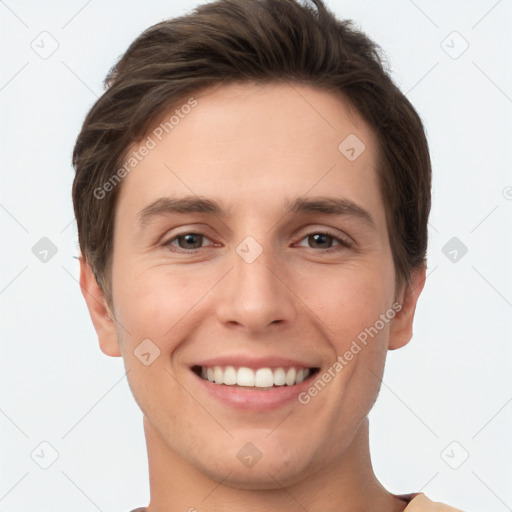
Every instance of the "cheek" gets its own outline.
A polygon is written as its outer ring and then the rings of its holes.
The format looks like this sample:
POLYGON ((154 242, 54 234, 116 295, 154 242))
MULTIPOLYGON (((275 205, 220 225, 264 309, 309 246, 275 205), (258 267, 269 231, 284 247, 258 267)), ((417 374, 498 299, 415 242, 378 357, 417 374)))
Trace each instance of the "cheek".
POLYGON ((179 360, 179 350, 181 342, 194 331, 200 323, 198 315, 205 311, 202 299, 214 285, 216 276, 208 275, 197 267, 194 278, 187 269, 161 265, 149 266, 139 258, 114 260, 112 279, 115 311, 118 319, 127 330, 118 329, 128 383, 135 400, 145 415, 176 453, 184 452, 186 446, 201 444, 201 430, 190 425, 191 418, 200 418, 199 425, 210 425, 211 419, 199 405, 184 390, 180 382, 180 366, 173 363, 179 360), (149 364, 144 364, 144 352, 149 352, 149 364), (183 441, 197 436, 195 441, 183 441), (144 340, 152 341, 143 346, 144 340))
POLYGON ((192 287, 186 285, 185 279, 176 272, 172 275, 161 268, 156 269, 140 268, 122 261, 116 269, 117 275, 113 274, 114 292, 114 304, 118 321, 124 326, 118 328, 118 334, 121 341, 125 370, 129 372, 127 377, 132 394, 142 410, 148 417, 157 419, 162 430, 171 429, 172 424, 180 424, 190 415, 182 413, 186 408, 172 363, 172 358, 180 344, 187 329, 190 331, 194 316, 192 307, 201 295, 192 287), (169 405, 162 407, 162 402, 169 405))
POLYGON ((387 337, 387 333, 389 321, 383 323, 382 315, 390 316, 394 293, 394 270, 383 260, 376 261, 374 265, 346 265, 330 275, 305 276, 302 282, 307 284, 303 289, 304 301, 323 323, 327 336, 338 353, 342 350, 362 333, 360 338, 364 339, 364 333, 370 329, 376 338, 375 325, 379 333, 379 337, 387 337))
POLYGON ((119 262, 113 275, 114 293, 114 305, 117 318, 126 329, 125 340, 132 349, 144 339, 149 338, 157 345, 162 352, 172 352, 178 344, 184 330, 190 327, 199 312, 205 313, 201 298, 215 285, 216 279, 206 269, 196 270, 193 276, 187 269, 167 268, 163 265, 149 268, 144 266, 132 265, 127 262, 119 262))

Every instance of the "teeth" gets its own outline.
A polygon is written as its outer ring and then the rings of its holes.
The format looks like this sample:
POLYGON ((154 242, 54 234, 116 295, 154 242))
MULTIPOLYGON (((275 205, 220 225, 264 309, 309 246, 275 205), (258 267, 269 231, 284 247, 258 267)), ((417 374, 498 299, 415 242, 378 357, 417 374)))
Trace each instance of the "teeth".
POLYGON ((223 383, 227 385, 233 385, 237 383, 237 372, 235 368, 231 366, 229 366, 225 368, 224 372, 224 376, 223 383))
POLYGON ((269 368, 261 368, 256 371, 255 376, 255 387, 272 387, 274 383, 273 380, 273 371, 269 368))
POLYGON ((286 373, 284 369, 282 368, 278 368, 274 370, 274 385, 279 386, 283 386, 286 382, 286 373))
MULTIPOLYGON (((242 386, 253 387, 255 383, 255 377, 254 372, 252 369, 244 367, 239 367, 237 374, 237 385, 242 386)), ((219 369, 222 371, 221 367, 214 367, 219 369)))
POLYGON ((296 369, 294 368, 290 368, 287 372, 285 381, 286 385, 292 385, 295 383, 296 375, 296 369))
POLYGON ((213 366, 215 367, 201 368, 201 377, 204 379, 216 384, 222 384, 231 386, 236 385, 244 387, 249 387, 270 388, 274 386, 281 386, 285 385, 290 386, 303 382, 310 374, 310 369, 306 368, 298 368, 292 367, 286 369, 282 367, 273 369, 269 368, 261 368, 254 370, 247 367, 240 367, 237 369, 232 366, 213 366))
POLYGON ((214 375, 215 383, 219 384, 223 384, 223 380, 224 380, 223 376, 223 372, 221 367, 216 366, 215 368, 214 366, 214 375))

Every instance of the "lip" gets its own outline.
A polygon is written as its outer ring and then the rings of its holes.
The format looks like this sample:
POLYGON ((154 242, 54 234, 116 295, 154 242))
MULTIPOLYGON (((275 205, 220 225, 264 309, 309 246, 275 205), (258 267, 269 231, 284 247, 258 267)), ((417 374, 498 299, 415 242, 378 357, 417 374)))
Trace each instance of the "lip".
POLYGON ((248 411, 266 411, 279 408, 295 402, 298 407, 297 396, 311 385, 312 379, 316 378, 319 367, 289 359, 277 358, 254 359, 241 358, 219 358, 203 361, 193 367, 204 366, 245 366, 253 369, 265 367, 300 367, 317 369, 301 383, 290 386, 284 385, 265 390, 258 390, 253 388, 247 389, 239 387, 213 383, 200 377, 191 367, 189 369, 196 386, 210 399, 212 398, 216 401, 231 408, 248 411))
POLYGON ((223 366, 246 367, 250 368, 254 370, 260 368, 274 368, 282 367, 287 368, 291 367, 304 368, 318 368, 320 364, 316 363, 301 361, 289 358, 285 358, 278 356, 273 356, 261 357, 246 355, 231 355, 227 356, 222 356, 196 362, 190 366, 200 366, 204 367, 223 366))

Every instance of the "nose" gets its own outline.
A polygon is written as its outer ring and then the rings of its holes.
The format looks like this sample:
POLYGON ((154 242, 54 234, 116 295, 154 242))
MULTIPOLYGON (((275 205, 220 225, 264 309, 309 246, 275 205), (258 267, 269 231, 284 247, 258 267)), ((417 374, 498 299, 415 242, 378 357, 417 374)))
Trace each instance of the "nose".
POLYGON ((216 309, 218 318, 224 325, 237 326, 251 334, 261 334, 273 326, 292 324, 297 317, 298 298, 294 295, 290 274, 286 269, 269 250, 265 249, 254 261, 243 257, 235 251, 232 258, 232 269, 221 283, 216 295, 217 304, 216 309))

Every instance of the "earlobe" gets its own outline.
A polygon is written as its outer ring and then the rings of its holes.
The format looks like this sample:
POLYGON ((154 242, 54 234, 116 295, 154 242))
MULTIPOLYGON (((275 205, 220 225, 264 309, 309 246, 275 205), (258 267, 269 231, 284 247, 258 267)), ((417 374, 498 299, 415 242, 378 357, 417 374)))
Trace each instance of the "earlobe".
POLYGON ((419 296, 424 287, 426 276, 426 266, 412 270, 411 275, 411 283, 404 286, 399 295, 398 300, 402 307, 392 320, 390 328, 388 350, 394 350, 403 347, 411 340, 413 332, 413 323, 416 306, 419 296))
POLYGON ((121 354, 114 317, 107 303, 104 292, 98 284, 90 264, 81 256, 79 259, 80 263, 80 287, 88 308, 90 316, 97 334, 100 348, 105 354, 114 357, 119 357, 121 354))

